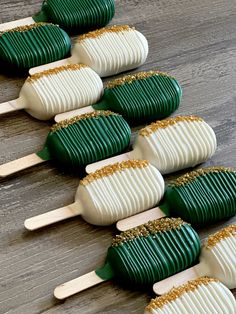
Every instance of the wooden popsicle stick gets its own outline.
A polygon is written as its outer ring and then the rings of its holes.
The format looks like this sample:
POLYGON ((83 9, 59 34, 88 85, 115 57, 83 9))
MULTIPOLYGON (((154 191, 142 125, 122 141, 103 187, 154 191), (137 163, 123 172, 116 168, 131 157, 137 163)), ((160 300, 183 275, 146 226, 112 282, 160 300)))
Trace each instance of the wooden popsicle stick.
POLYGON ((4 164, 2 165, 0 165, 0 177, 5 177, 9 175, 13 174, 17 172, 28 168, 35 165, 45 162, 45 160, 40 158, 37 154, 34 153, 29 155, 4 164))
POLYGON ((75 110, 69 111, 64 113, 58 114, 54 117, 55 122, 59 122, 66 119, 70 119, 71 118, 82 114, 89 113, 95 111, 92 106, 89 106, 75 110))
POLYGON ((32 17, 27 17, 29 18, 24 18, 19 20, 8 22, 0 24, 0 32, 1 32, 12 29, 16 27, 27 25, 34 24, 35 22, 32 17))
POLYGON ((51 69, 62 66, 69 65, 70 63, 70 58, 66 58, 68 59, 65 59, 53 62, 39 66, 32 68, 29 70, 29 74, 32 75, 46 70, 51 69))
POLYGON ((74 203, 67 206, 56 209, 40 215, 26 219, 24 223, 25 228, 28 230, 32 231, 55 223, 64 220, 77 216, 81 214, 81 211, 78 203, 74 203))
POLYGON ((159 219, 166 216, 163 212, 159 207, 156 207, 146 211, 127 218, 121 220, 116 223, 116 228, 120 231, 125 231, 132 228, 136 227, 150 221, 154 220, 159 219))
POLYGON ((0 114, 4 114, 6 113, 15 111, 25 108, 23 102, 20 102, 20 98, 6 102, 0 104, 0 114))
POLYGON ((119 162, 125 161, 129 159, 130 159, 129 154, 130 153, 125 153, 114 157, 99 161, 95 163, 90 164, 86 166, 86 171, 88 174, 94 172, 99 169, 105 166, 119 162))
POLYGON ((188 281, 193 280, 199 277, 199 275, 196 270, 196 266, 195 266, 188 269, 174 275, 156 283, 153 286, 153 291, 158 295, 162 295, 169 292, 172 288, 177 287, 188 282, 188 281))
POLYGON ((54 293, 54 295, 56 298, 61 300, 80 292, 86 289, 96 285, 106 280, 100 278, 94 271, 91 272, 75 279, 67 282, 55 288, 54 293))

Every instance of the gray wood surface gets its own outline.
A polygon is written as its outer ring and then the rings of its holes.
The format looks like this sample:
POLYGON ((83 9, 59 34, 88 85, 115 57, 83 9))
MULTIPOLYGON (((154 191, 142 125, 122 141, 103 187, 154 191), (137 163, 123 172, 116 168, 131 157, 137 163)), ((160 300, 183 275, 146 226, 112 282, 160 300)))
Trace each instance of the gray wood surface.
MULTIPOLYGON (((0 181, 0 313, 16 314, 89 313, 119 313, 123 314, 142 313, 153 294, 151 290, 142 292, 119 286, 113 282, 108 282, 83 292, 63 302, 55 301, 52 292, 57 285, 93 270, 104 262, 107 249, 111 242, 112 237, 116 232, 115 227, 99 228, 85 223, 82 218, 74 219, 34 233, 25 231, 23 225, 25 218, 71 203, 79 180, 58 171, 52 164, 46 163, 0 181)), ((236 97, 235 93, 236 77, 236 0, 117 0, 116 5, 116 15, 111 24, 128 23, 133 25, 147 36, 150 46, 150 52, 147 62, 141 69, 157 69, 171 73, 179 80, 183 88, 183 101, 177 114, 199 114, 215 129, 218 141, 218 149, 214 156, 206 165, 220 165, 236 167, 236 124, 236 97)), ((40 149, 49 130, 50 122, 41 122, 31 118, 25 111, 0 116, 0 164, 34 152, 40 149)), ((29 16, 39 10, 41 1, 0 0, 0 23, 29 16)), ((13 77, 9 72, 9 78, 0 74, 0 103, 17 97, 26 77, 13 77)), ((235 217, 227 221, 199 230, 202 239, 223 226, 235 222, 235 217)))

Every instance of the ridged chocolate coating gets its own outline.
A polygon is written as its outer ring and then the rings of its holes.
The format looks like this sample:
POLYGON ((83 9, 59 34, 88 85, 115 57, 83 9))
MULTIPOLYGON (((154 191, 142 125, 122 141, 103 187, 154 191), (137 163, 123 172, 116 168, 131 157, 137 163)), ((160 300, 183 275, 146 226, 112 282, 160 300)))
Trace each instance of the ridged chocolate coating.
POLYGON ((196 225, 201 225, 218 221, 236 214, 236 173, 228 168, 218 167, 211 168, 208 168, 189 173, 188 175, 183 176, 183 179, 179 178, 168 187, 164 197, 164 201, 163 208, 167 207, 171 216, 181 217, 184 220, 196 225))
MULTIPOLYGON (((75 169, 79 166, 83 166, 96 161, 107 158, 115 154, 122 152, 129 144, 131 134, 131 130, 125 120, 120 115, 102 111, 85 115, 81 117, 73 118, 72 122, 65 120, 64 125, 62 121, 54 126, 48 136, 45 147, 43 151, 47 150, 51 158, 58 162, 61 165, 75 169)), ((42 151, 37 154, 43 158, 42 151)))
POLYGON ((109 83, 108 88, 105 89, 102 103, 93 106, 98 109, 108 109, 121 114, 126 119, 131 122, 150 121, 167 117, 178 109, 182 95, 182 89, 175 78, 159 72, 151 71, 149 72, 141 72, 139 76, 137 74, 128 76, 122 78, 109 83))
POLYGON ((113 18, 115 11, 115 7, 114 0, 51 0, 45 0, 40 13, 34 16, 34 21, 49 21, 60 25, 62 28, 74 33, 75 32, 84 32, 84 31, 102 27, 109 23, 109 21, 113 18))
MULTIPOLYGON (((200 241, 197 234, 190 225, 185 223, 179 219, 169 218, 165 218, 157 221, 150 222, 140 227, 132 229, 121 234, 119 237, 118 245, 115 245, 116 239, 113 245, 109 248, 107 258, 106 270, 104 273, 104 268, 99 269, 95 272, 102 278, 106 278, 106 272, 109 264, 114 276, 121 281, 139 285, 150 285, 185 269, 197 261, 200 251, 200 241), (165 224, 166 230, 159 231, 160 224, 165 224), (119 240, 124 236, 124 241, 119 240)), ((108 277, 112 275, 108 272, 108 277)))
POLYGON ((27 69, 58 60, 67 56, 70 51, 71 45, 69 36, 61 29, 56 25, 41 23, 40 23, 18 28, 7 31, 0 34, 0 59, 6 65, 20 69, 27 69))

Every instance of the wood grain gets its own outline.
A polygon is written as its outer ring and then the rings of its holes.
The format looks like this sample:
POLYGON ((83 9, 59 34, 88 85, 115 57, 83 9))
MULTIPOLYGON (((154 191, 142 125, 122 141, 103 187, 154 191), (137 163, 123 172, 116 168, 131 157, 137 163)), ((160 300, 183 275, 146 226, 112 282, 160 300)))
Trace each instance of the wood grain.
MULTIPOLYGON (((0 202, 1 206, 0 217, 0 313, 17 314, 62 313, 79 314, 105 313, 136 314, 143 313, 144 308, 153 296, 151 289, 143 292, 122 287, 113 282, 107 282, 61 302, 54 300, 52 292, 57 285, 93 270, 104 262, 107 249, 111 242, 112 237, 116 232, 115 227, 100 228, 89 225, 78 217, 34 233, 26 232, 23 226, 24 219, 72 203, 79 179, 60 172, 49 162, 0 181, 0 202)), ((218 148, 215 155, 206 165, 220 165, 236 167, 236 97, 235 93, 236 77, 236 4, 235 0, 124 0, 116 0, 116 15, 111 24, 128 23, 133 25, 147 36, 150 46, 150 53, 147 61, 141 70, 154 68, 169 72, 179 80, 183 88, 183 101, 177 114, 198 114, 213 126, 218 140, 218 148)), ((0 116, 0 164, 34 152, 41 148, 48 132, 51 122, 39 122, 23 111, 0 116)), ((2 0, 0 4, 0 22, 6 22, 31 15, 39 10, 41 1, 2 0)), ((0 103, 17 98, 25 77, 15 77, 10 72, 8 77, 0 75, 0 103)), ((228 224, 235 222, 236 218, 199 230, 202 238, 228 224)), ((166 176, 167 180, 178 175, 166 176)))

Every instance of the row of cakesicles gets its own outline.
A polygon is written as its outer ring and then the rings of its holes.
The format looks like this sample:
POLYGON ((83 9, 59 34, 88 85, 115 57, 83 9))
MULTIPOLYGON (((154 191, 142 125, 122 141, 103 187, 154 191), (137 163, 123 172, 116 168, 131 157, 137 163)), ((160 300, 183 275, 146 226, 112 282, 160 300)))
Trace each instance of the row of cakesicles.
POLYGON ((235 215, 236 209, 236 175, 234 170, 230 168, 218 167, 203 168, 186 174, 178 178, 165 189, 164 181, 158 169, 145 160, 129 160, 106 166, 88 175, 81 181, 77 190, 74 203, 62 208, 26 220, 25 225, 28 230, 34 230, 68 218, 80 215, 89 223, 102 226, 112 224, 118 221, 117 226, 119 230, 124 231, 132 227, 136 227, 141 223, 160 218, 166 215, 169 216, 179 217, 192 224, 198 226, 202 226, 222 220, 235 215), (159 207, 154 207, 159 203, 159 207), (136 216, 132 216, 138 213, 140 213, 136 216), (120 220, 130 216, 132 217, 120 220))
POLYGON ((83 64, 77 64, 58 67, 41 72, 28 77, 20 92, 19 98, 0 105, 0 114, 25 108, 32 116, 38 119, 45 120, 55 117, 56 122, 87 112, 100 109, 111 110, 122 115, 127 120, 132 124, 136 124, 165 118, 175 111, 179 106, 182 95, 182 91, 180 86, 176 79, 164 73, 155 70, 135 73, 132 75, 126 75, 118 79, 109 81, 104 90, 101 78, 90 68, 83 64))
POLYGON ((36 153, 8 163, 0 166, 0 176, 3 177, 47 160, 54 160, 59 166, 74 172, 78 173, 78 169, 82 166, 90 165, 85 168, 88 173, 95 170, 103 165, 113 163, 117 160, 138 159, 145 159, 159 169, 162 174, 166 174, 190 167, 194 166, 205 161, 213 155, 216 149, 216 138, 213 130, 202 118, 195 116, 179 116, 158 121, 147 126, 139 131, 134 143, 132 151, 116 157, 104 160, 106 158, 121 153, 128 148, 130 142, 131 130, 127 122, 119 114, 115 114, 109 111, 95 111, 93 112, 77 116, 68 120, 64 120, 54 125, 49 134, 42 150, 36 153), (99 160, 103 161, 92 164, 99 160))
POLYGON ((144 63, 148 54, 148 42, 144 35, 129 25, 115 25, 102 28, 79 36, 76 40, 73 48, 71 51, 71 41, 67 33, 58 26, 53 24, 43 23, 36 23, 31 25, 26 25, 0 32, 0 62, 4 64, 8 69, 18 69, 26 71, 29 70, 30 74, 34 74, 46 69, 54 68, 59 65, 63 65, 83 63, 90 67, 102 77, 114 75, 118 73, 136 68, 144 63))
MULTIPOLYGON (((153 123, 139 132, 133 151, 117 159, 139 158, 111 165, 95 171, 100 166, 117 160, 109 160, 87 167, 87 171, 92 173, 83 179, 76 194, 75 204, 26 220, 25 227, 31 230, 80 214, 89 222, 98 225, 107 225, 126 217, 153 207, 160 201, 164 194, 164 202, 157 208, 150 211, 152 219, 167 215, 180 216, 194 224, 201 225, 235 215, 235 172, 230 168, 217 167, 198 170, 179 178, 164 192, 164 181, 156 167, 164 174, 189 167, 205 161, 215 153, 216 141, 213 130, 199 117, 183 116, 153 123), (97 191, 105 186, 108 192, 102 195, 97 191), (124 188, 129 184, 129 192, 124 188), (141 161, 142 157, 149 161, 141 161)), ((30 114, 40 119, 48 119, 56 114, 69 110, 91 105, 100 99, 103 92, 101 81, 93 70, 101 76, 111 75, 137 67, 145 62, 148 51, 147 41, 143 35, 128 26, 115 26, 82 35, 72 52, 72 57, 54 64, 50 64, 43 68, 32 69, 29 73, 34 73, 47 69, 53 69, 32 75, 23 86, 19 99, 5 104, 5 112, 22 108, 26 108, 30 114), (74 93, 74 81, 84 84, 85 77, 92 80, 91 89, 87 86, 83 86, 83 92, 74 93), (29 104, 29 100, 36 99, 32 108, 29 104)), ((57 288, 54 295, 59 298, 64 298, 90 286, 121 274, 122 280, 130 283, 150 284, 172 275, 190 266, 196 261, 199 254, 199 240, 195 231, 180 219, 166 218, 148 223, 117 236, 108 252, 107 262, 105 266, 81 278, 57 288)), ((43 150, 31 156, 1 167, 0 174, 4 176, 45 160, 54 159, 61 165, 71 168, 76 168, 122 152, 128 145, 130 138, 130 128, 121 116, 105 111, 95 111, 63 121, 53 126, 43 150)), ((105 90, 101 101, 86 111, 97 109, 112 110, 123 115, 129 122, 147 121, 166 117, 178 108, 181 97, 181 89, 176 80, 163 73, 153 71, 130 76, 111 82, 105 90)), ((67 35, 57 26, 45 24, 37 24, 2 33, 3 47, 12 48, 1 52, 4 62, 20 68, 28 68, 60 59, 67 55, 70 48, 70 42, 67 35), (15 42, 28 41, 40 46, 36 39, 48 37, 55 49, 50 52, 50 45, 46 44, 46 54, 33 54, 30 46, 22 51, 20 45, 13 47, 13 37, 15 42)), ((207 275, 219 278, 230 288, 234 288, 235 278, 235 226, 232 226, 211 237, 211 248, 223 239, 228 240, 223 246, 228 258, 228 268, 223 262, 222 243, 218 251, 220 258, 202 249, 200 264, 188 270, 188 274, 199 276, 207 275)), ((208 295, 213 292, 221 298, 227 293, 225 300, 229 314, 235 312, 235 301, 221 284, 212 279, 201 278, 178 290, 180 294, 173 291, 178 312, 183 313, 190 310, 186 306, 187 290, 196 292, 192 302, 201 314, 215 308, 222 309, 221 302, 210 300, 204 309, 199 307, 199 297, 207 297, 206 286, 210 289, 208 295)), ((168 296, 151 303, 147 311, 160 309, 167 312, 177 308, 173 302, 167 306, 165 300, 172 298, 168 296)), ((146 214, 119 222, 118 227, 124 230, 149 218, 146 214)), ((161 281, 155 288, 158 294, 163 291, 161 281)), ((49 5, 45 3, 43 15, 49 11, 49 5)), ((58 115, 58 121, 65 117, 58 115)), ((170 287, 165 282, 163 287, 170 287)))

